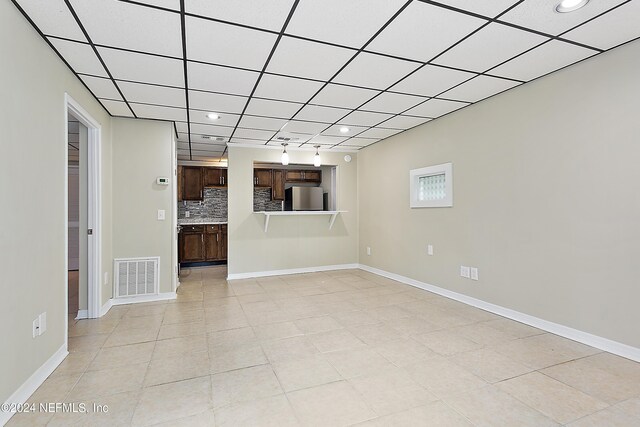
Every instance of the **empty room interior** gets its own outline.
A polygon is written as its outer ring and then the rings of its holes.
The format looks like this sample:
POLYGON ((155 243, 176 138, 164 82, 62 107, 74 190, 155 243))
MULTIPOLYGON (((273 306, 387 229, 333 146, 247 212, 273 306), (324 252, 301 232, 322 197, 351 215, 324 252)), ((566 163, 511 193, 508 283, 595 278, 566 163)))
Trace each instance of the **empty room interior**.
POLYGON ((640 0, 1 0, 0 5, 0 88, 2 229, 0 235, 3 295, 0 312, 0 426, 640 426, 640 244, 640 0))

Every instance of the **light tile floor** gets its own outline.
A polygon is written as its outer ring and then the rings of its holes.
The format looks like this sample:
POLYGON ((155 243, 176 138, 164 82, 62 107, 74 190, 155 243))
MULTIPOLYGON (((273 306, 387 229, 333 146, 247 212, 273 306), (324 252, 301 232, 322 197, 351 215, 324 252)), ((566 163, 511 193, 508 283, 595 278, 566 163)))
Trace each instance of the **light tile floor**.
POLYGON ((225 267, 184 270, 176 301, 115 307, 100 320, 70 320, 69 356, 33 395, 31 402, 82 402, 109 406, 108 413, 39 413, 15 415, 8 425, 167 426, 315 426, 441 426, 485 425, 502 426, 640 426, 640 364, 595 349, 492 314, 358 269, 227 282, 225 267))

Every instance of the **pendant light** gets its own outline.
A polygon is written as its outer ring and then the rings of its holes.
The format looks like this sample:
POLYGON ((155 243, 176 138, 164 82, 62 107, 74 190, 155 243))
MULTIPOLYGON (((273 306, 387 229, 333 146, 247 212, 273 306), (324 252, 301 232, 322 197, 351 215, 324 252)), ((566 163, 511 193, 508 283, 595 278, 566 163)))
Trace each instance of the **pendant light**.
POLYGON ((314 166, 316 167, 320 167, 321 165, 321 158, 318 151, 320 147, 320 145, 315 145, 316 151, 314 158, 314 166))
POLYGON ((282 165, 286 165, 285 166, 289 164, 289 156, 286 150, 287 143, 283 143, 281 144, 283 147, 283 152, 281 157, 281 161, 282 165))

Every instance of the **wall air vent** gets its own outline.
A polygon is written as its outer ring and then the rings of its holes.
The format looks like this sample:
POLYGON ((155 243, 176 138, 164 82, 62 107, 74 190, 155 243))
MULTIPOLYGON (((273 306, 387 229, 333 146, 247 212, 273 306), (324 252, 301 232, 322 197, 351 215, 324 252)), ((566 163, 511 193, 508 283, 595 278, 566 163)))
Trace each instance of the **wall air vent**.
POLYGON ((114 292, 115 298, 129 297, 136 296, 158 294, 159 280, 159 257, 151 257, 147 258, 140 258, 114 259, 114 292))

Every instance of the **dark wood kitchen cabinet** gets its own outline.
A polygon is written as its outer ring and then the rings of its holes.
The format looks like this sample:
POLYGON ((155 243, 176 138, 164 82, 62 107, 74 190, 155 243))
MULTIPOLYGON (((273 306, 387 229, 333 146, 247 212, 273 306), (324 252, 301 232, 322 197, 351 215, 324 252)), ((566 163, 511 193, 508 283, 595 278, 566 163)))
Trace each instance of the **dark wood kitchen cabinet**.
POLYGON ((254 187, 264 187, 268 188, 272 186, 272 169, 254 169, 254 187))
POLYGON ((196 201, 203 200, 203 167, 182 166, 182 200, 187 201, 196 201))
POLYGON ((223 188, 227 187, 227 169, 221 168, 204 168, 204 187, 216 187, 223 188))
POLYGON ((205 261, 206 257, 205 253, 204 226, 200 225, 189 225, 187 226, 182 226, 182 229, 179 235, 179 262, 200 262, 205 261))
POLYGON ((315 183, 320 184, 322 180, 322 170, 285 170, 285 183, 315 183))
POLYGON ((280 169, 274 169, 272 173, 272 200, 277 200, 281 201, 285 199, 285 171, 280 169))
POLYGON ((179 262, 183 263, 190 262, 223 261, 227 259, 227 224, 210 224, 208 225, 186 225, 182 227, 179 238, 179 262))

